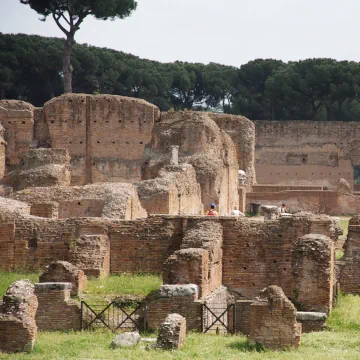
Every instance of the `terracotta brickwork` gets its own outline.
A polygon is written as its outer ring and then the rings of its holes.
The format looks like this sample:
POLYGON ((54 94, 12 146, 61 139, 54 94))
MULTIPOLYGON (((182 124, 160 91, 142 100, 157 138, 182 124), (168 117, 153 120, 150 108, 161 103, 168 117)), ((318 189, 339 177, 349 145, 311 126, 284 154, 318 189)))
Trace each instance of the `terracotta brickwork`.
POLYGON ((202 325, 202 303, 198 300, 199 292, 199 288, 195 285, 163 285, 158 292, 147 299, 148 305, 147 313, 148 329, 155 329, 159 328, 169 314, 173 313, 177 313, 183 316, 186 320, 186 325, 188 330, 197 330, 201 331, 202 325))
POLYGON ((221 214, 228 214, 234 206, 238 206, 238 193, 237 184, 239 165, 235 146, 229 135, 218 126, 206 113, 188 112, 170 112, 161 114, 161 121, 157 123, 154 129, 151 143, 146 147, 143 174, 143 180, 153 179, 157 177, 160 169, 170 162, 171 152, 168 146, 179 145, 179 163, 191 164, 195 169, 197 181, 200 185, 202 203, 207 206, 216 201, 221 214))
POLYGON ((332 307, 334 279, 334 245, 332 240, 325 235, 310 234, 302 237, 296 242, 293 250, 292 263, 292 268, 294 276, 294 293, 293 298, 300 308, 309 311, 330 313, 332 307))
POLYGON ((170 350, 174 350, 179 349, 184 345, 186 334, 186 319, 182 316, 178 314, 169 314, 161 326, 159 330, 159 334, 157 340, 156 347, 160 349, 170 350))
POLYGON ((59 203, 55 202, 50 202, 46 203, 40 203, 34 204, 31 206, 30 213, 31 215, 39 217, 50 218, 55 219, 59 217, 59 203))
MULTIPOLYGON (((30 104, 22 101, 12 100, 0 100, 0 120, 2 125, 5 129, 5 139, 7 143, 6 148, 6 154, 7 164, 11 167, 15 165, 20 165, 21 159, 30 148, 33 140, 34 118, 34 107, 30 104)), ((2 143, 0 150, 4 145, 2 143)))
POLYGON ((353 166, 360 164, 360 145, 359 141, 360 127, 357 122, 329 122, 307 121, 255 121, 256 131, 256 176, 259 184, 288 185, 317 185, 335 188, 340 178, 344 178, 352 187, 354 182, 354 171, 353 166))
POLYGON ((192 165, 184 164, 182 165, 170 165, 166 166, 160 170, 157 178, 139 182, 135 184, 142 205, 149 214, 192 215, 200 215, 203 211, 201 200, 201 189, 196 179, 196 173, 192 165))
POLYGON ((288 299, 280 287, 276 286, 271 286, 262 290, 259 297, 250 305, 250 332, 249 339, 250 343, 259 343, 270 349, 279 349, 289 347, 299 347, 301 339, 301 324, 296 322, 296 311, 295 307, 288 299))
POLYGON ((99 182, 133 182, 141 179, 141 171, 142 159, 145 146, 151 139, 151 134, 154 124, 160 118, 160 112, 158 108, 142 100, 117 96, 99 95, 72 94, 59 97, 52 100, 45 104, 43 109, 50 136, 50 143, 53 148, 68 148, 72 159, 72 184, 77 185, 99 182))
POLYGON ((72 283, 71 296, 76 296, 83 292, 87 287, 87 278, 83 271, 78 268, 70 263, 65 261, 56 261, 47 266, 45 272, 41 275, 39 279, 40 283, 48 282, 52 283, 61 282, 72 283))
POLYGON ((342 264, 340 268, 340 288, 342 292, 349 294, 359 295, 360 293, 360 226, 360 217, 357 215, 352 218, 349 223, 348 235, 344 245, 344 256, 342 260, 342 264))
POLYGON ((34 294, 34 286, 27 280, 17 281, 10 286, 3 298, 3 303, 0 307, 0 351, 5 352, 14 352, 31 351, 33 348, 36 340, 37 332, 37 325, 35 321, 35 315, 37 310, 38 304, 37 298, 34 294))
POLYGON ((39 305, 36 314, 36 323, 40 331, 56 331, 77 330, 81 330, 81 318, 80 303, 70 299, 70 295, 72 284, 70 283, 39 283, 35 285, 35 295, 37 296, 39 305))

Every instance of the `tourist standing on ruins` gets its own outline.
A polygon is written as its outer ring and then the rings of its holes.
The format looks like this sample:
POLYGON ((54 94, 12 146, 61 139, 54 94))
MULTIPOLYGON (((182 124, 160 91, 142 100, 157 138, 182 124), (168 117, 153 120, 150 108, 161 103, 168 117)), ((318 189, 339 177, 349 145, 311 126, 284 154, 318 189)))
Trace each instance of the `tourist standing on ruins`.
POLYGON ((233 216, 245 216, 240 210, 239 211, 235 205, 234 209, 231 214, 233 216))
POLYGON ((208 216, 217 216, 219 215, 217 211, 215 210, 216 206, 213 202, 210 207, 210 209, 207 213, 208 216))
POLYGON ((280 213, 282 214, 287 213, 287 209, 285 204, 283 203, 280 209, 280 213))

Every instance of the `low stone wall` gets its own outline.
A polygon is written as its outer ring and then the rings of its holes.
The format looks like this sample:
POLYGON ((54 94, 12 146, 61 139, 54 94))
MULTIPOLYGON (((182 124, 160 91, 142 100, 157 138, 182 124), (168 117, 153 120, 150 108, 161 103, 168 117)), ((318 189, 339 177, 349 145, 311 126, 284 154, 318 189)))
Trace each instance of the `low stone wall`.
POLYGON ((22 281, 17 281, 10 286, 3 298, 3 303, 0 307, 0 351, 7 352, 14 352, 29 351, 33 349, 36 340, 37 332, 37 325, 35 321, 35 316, 38 306, 38 300, 34 293, 34 286, 27 280, 22 281))
POLYGON ((250 343, 259 343, 270 349, 279 349, 287 347, 299 347, 301 339, 301 324, 296 323, 296 311, 295 307, 287 298, 279 286, 270 286, 260 292, 260 296, 250 305, 250 332, 249 339, 250 343))
POLYGON ((80 304, 74 300, 70 300, 70 295, 72 284, 70 283, 39 283, 35 285, 35 295, 37 296, 39 305, 36 314, 36 323, 39 330, 46 331, 56 331, 77 330, 81 330, 81 313, 80 304))
POLYGON ((148 329, 155 329, 159 328, 169 314, 176 312, 186 318, 186 325, 188 330, 196 330, 201 331, 202 327, 202 305, 199 300, 199 288, 195 285, 163 285, 157 293, 147 300, 148 304, 147 315, 148 329))
POLYGON ((322 331, 326 329, 326 323, 327 317, 326 313, 306 312, 300 312, 298 311, 296 316, 296 320, 300 323, 302 324, 302 333, 306 333, 317 332, 322 331))

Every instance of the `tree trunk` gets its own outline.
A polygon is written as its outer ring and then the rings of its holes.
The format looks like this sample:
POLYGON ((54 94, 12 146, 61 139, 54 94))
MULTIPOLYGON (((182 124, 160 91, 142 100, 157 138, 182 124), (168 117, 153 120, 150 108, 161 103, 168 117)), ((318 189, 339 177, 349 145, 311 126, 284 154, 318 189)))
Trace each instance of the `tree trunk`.
POLYGON ((64 88, 64 93, 72 93, 72 76, 73 68, 71 64, 71 55, 72 49, 74 42, 74 34, 69 33, 71 34, 68 34, 67 38, 64 43, 63 62, 63 66, 64 88))

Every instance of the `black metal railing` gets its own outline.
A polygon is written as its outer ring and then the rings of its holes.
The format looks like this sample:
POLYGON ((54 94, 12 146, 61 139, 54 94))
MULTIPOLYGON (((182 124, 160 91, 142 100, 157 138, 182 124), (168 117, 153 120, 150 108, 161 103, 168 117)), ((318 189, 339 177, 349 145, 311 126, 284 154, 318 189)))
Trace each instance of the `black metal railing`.
POLYGON ((146 314, 147 308, 145 303, 139 302, 119 302, 113 301, 108 304, 87 304, 84 300, 81 303, 81 326, 82 330, 91 330, 99 328, 106 328, 114 332, 117 331, 146 331, 146 314))
POLYGON ((202 325, 203 333, 214 332, 217 334, 229 333, 233 334, 235 331, 235 318, 236 320, 235 311, 235 304, 231 304, 227 305, 223 304, 203 304, 202 319, 202 325))

